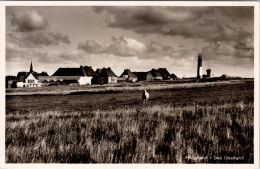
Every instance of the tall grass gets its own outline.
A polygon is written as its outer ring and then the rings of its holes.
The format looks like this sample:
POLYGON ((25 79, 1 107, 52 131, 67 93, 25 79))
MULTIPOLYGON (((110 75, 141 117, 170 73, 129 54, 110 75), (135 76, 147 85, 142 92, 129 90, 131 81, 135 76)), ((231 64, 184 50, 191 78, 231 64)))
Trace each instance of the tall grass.
POLYGON ((231 103, 219 103, 208 105, 199 105, 195 104, 186 106, 175 106, 172 104, 140 105, 124 108, 117 108, 113 110, 71 111, 72 112, 52 109, 47 111, 12 113, 6 114, 6 163, 39 163, 43 162, 52 163, 253 163, 253 139, 254 135, 253 124, 254 105, 252 101, 244 103, 242 99, 241 101, 235 104, 231 103), (237 160, 226 160, 224 156, 233 157, 241 157, 237 160))

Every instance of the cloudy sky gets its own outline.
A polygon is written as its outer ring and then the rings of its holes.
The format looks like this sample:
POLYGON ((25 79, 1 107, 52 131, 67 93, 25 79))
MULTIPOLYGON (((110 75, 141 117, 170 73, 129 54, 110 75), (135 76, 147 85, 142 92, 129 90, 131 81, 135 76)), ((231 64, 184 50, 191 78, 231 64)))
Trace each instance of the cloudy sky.
POLYGON ((166 67, 170 73, 174 73, 179 77, 192 77, 196 76, 197 57, 200 53, 203 58, 203 73, 207 68, 211 68, 215 77, 223 74, 247 77, 253 77, 254 73, 254 11, 253 7, 143 7, 89 7, 6 7, 6 75, 15 75, 20 71, 29 71, 30 62, 33 61, 34 70, 38 72, 46 71, 50 76, 60 67, 78 67, 82 65, 92 66, 94 68, 111 67, 117 75, 121 74, 125 68, 129 68, 133 71, 147 71, 153 68, 166 67))

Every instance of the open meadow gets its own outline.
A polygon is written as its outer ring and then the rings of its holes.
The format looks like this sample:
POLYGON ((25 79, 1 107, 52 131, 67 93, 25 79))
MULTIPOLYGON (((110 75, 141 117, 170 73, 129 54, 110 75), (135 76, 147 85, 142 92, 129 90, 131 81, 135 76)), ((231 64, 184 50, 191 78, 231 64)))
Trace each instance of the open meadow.
MULTIPOLYGON (((141 97, 142 93, 141 88, 128 90, 108 90, 92 92, 88 91, 82 92, 73 92, 65 94, 6 95, 6 124, 5 133, 6 163, 13 163, 253 163, 254 155, 254 80, 235 83, 218 83, 214 85, 206 85, 170 88, 165 87, 159 88, 147 88, 151 98, 143 105, 141 97)), ((18 91, 14 90, 6 93, 14 93, 18 91)))

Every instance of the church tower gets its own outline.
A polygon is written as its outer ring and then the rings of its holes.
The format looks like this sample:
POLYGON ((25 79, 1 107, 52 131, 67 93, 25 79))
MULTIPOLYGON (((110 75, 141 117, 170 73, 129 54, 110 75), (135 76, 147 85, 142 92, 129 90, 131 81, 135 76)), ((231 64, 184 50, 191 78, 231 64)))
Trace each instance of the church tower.
POLYGON ((200 54, 198 57, 198 61, 197 74, 197 78, 201 78, 202 76, 202 57, 200 54))
POLYGON ((29 74, 30 73, 34 72, 33 71, 32 59, 31 62, 29 74))

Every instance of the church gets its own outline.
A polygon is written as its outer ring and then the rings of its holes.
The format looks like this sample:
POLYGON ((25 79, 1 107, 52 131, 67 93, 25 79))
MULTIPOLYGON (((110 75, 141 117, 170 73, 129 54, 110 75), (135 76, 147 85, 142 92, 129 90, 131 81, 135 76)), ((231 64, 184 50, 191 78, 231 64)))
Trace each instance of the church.
POLYGON ((42 85, 43 84, 39 82, 39 77, 42 76, 48 76, 48 74, 46 72, 38 73, 34 71, 33 70, 32 60, 31 62, 30 68, 29 72, 18 72, 17 76, 16 85, 18 88, 25 87, 41 87, 42 85))

